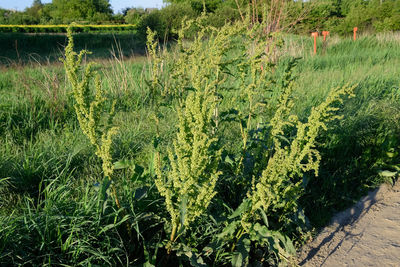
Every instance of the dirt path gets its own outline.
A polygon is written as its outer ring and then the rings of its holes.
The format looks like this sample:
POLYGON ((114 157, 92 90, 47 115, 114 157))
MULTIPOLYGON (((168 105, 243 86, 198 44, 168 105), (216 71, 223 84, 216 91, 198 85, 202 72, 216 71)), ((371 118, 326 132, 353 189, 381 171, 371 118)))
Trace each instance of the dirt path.
POLYGON ((311 243, 307 244, 299 254, 299 266, 330 266, 334 267, 349 266, 400 266, 400 181, 393 187, 385 185, 370 193, 351 208, 345 211, 340 213, 333 218, 331 225, 325 228, 311 243))

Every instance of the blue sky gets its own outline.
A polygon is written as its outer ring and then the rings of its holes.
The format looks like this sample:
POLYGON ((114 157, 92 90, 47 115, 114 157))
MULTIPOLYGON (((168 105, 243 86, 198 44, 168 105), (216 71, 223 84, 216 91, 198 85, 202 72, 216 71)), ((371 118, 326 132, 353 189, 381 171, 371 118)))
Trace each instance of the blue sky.
MULTIPOLYGON (((121 11, 123 8, 128 7, 145 7, 143 8, 152 7, 156 7, 161 8, 163 5, 163 0, 110 0, 110 2, 115 13, 116 12, 121 11)), ((22 10, 30 6, 33 2, 33 0, 0 0, 0 8, 13 9, 22 10)), ((42 0, 42 3, 47 3, 52 2, 49 0, 42 0)))

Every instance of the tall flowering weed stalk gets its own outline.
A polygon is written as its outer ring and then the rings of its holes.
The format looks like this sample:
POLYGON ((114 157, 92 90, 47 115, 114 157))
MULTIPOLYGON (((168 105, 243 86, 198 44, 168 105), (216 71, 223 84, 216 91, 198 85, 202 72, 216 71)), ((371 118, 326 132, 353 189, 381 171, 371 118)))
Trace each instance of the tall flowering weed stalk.
POLYGON ((179 235, 194 222, 195 219, 205 213, 212 199, 216 193, 215 186, 220 173, 218 170, 218 163, 221 151, 215 148, 217 140, 212 134, 212 126, 213 114, 216 103, 215 102, 213 96, 200 91, 195 91, 187 96, 184 106, 178 108, 178 131, 172 147, 168 149, 168 157, 170 164, 170 168, 164 172, 161 168, 162 164, 159 157, 157 159, 157 165, 159 166, 155 183, 159 192, 165 199, 166 208, 171 217, 171 230, 170 241, 174 242, 179 235))
POLYGON ((290 113, 294 105, 291 98, 293 83, 290 83, 280 97, 278 109, 270 122, 270 134, 272 143, 272 147, 265 156, 269 159, 266 167, 263 171, 259 180, 253 184, 252 191, 247 195, 251 199, 252 207, 250 213, 245 216, 244 220, 251 216, 257 209, 262 208, 268 215, 278 211, 280 215, 278 221, 281 225, 286 225, 290 223, 290 214, 295 214, 298 210, 298 200, 304 191, 302 174, 313 170, 318 177, 318 170, 321 159, 320 153, 316 148, 317 142, 317 138, 322 130, 327 130, 327 123, 334 120, 343 118, 335 114, 339 109, 335 104, 343 102, 343 98, 353 96, 354 86, 346 86, 332 90, 324 101, 316 107, 312 107, 311 112, 306 122, 301 122, 296 115, 290 113), (288 135, 287 131, 293 131, 293 127, 296 133, 290 141, 282 137, 288 135))
POLYGON ((155 34, 149 28, 147 46, 151 61, 151 68, 152 76, 151 84, 162 96, 177 100, 182 104, 188 91, 193 90, 198 90, 214 94, 218 92, 218 87, 225 83, 226 77, 223 72, 224 67, 227 63, 226 55, 232 48, 233 41, 232 37, 238 36, 239 32, 244 32, 243 26, 239 24, 233 25, 229 24, 219 29, 204 25, 207 17, 204 14, 195 20, 184 20, 180 29, 177 33, 178 37, 176 46, 172 52, 168 53, 163 52, 158 49, 158 43, 155 38, 155 34), (196 29, 196 33, 194 37, 188 36, 188 32, 194 29, 196 29))
POLYGON ((230 37, 238 32, 241 28, 232 26, 223 28, 219 31, 213 28, 202 26, 203 16, 194 21, 184 21, 178 35, 177 50, 169 55, 157 53, 154 37, 154 33, 149 30, 148 48, 152 50, 149 54, 153 56, 153 74, 160 71, 158 64, 164 61, 169 63, 170 83, 162 83, 162 76, 153 76, 153 84, 159 83, 160 95, 170 96, 177 100, 175 104, 178 118, 177 132, 174 141, 167 154, 168 162, 163 162, 161 153, 157 153, 156 159, 157 175, 155 183, 160 194, 164 197, 167 210, 171 218, 170 239, 169 247, 189 228, 197 218, 206 213, 207 209, 216 193, 215 188, 218 178, 221 173, 218 168, 221 151, 217 146, 218 140, 216 136, 218 121, 218 105, 220 101, 218 95, 218 88, 224 83, 226 75, 222 71, 225 52, 229 49, 230 37), (194 39, 190 42, 185 41, 185 32, 192 27, 197 27, 198 31, 194 39), (160 59, 160 57, 168 57, 168 60, 160 59))
MULTIPOLYGON (((91 52, 85 50, 81 50, 79 54, 74 51, 74 42, 71 28, 67 29, 68 44, 65 48, 65 58, 60 60, 63 61, 67 76, 71 84, 73 95, 75 102, 74 106, 81 130, 88 138, 90 142, 95 148, 95 152, 102 162, 102 169, 104 177, 107 181, 112 181, 112 176, 114 168, 112 161, 111 151, 112 139, 118 132, 118 128, 111 125, 115 112, 115 101, 112 103, 111 108, 107 108, 107 99, 104 95, 99 74, 93 68, 93 63, 89 63, 85 66, 82 66, 83 57, 91 52), (93 86, 94 92, 91 90, 93 86)), ((111 182, 111 188, 113 197, 118 208, 120 209, 121 205, 118 198, 115 187, 111 182)))
POLYGON ((161 52, 155 38, 156 34, 149 29, 147 45, 148 52, 151 58, 151 79, 149 83, 153 90, 165 98, 176 100, 175 104, 178 118, 177 133, 172 145, 165 158, 161 152, 157 152, 155 165, 158 166, 155 184, 159 192, 165 199, 166 208, 171 218, 170 238, 169 249, 185 229, 189 229, 196 219, 207 212, 207 208, 216 194, 215 186, 221 173, 218 169, 221 151, 217 137, 220 119, 219 106, 222 100, 221 94, 228 90, 239 90, 241 99, 249 99, 248 111, 239 114, 240 120, 245 121, 241 126, 241 131, 243 138, 243 150, 246 150, 247 139, 253 114, 262 111, 268 93, 268 87, 271 83, 270 77, 272 65, 268 64, 268 56, 266 47, 269 36, 265 36, 264 32, 265 24, 251 25, 250 16, 244 21, 233 24, 227 24, 219 29, 208 26, 202 26, 207 16, 203 15, 195 20, 182 21, 182 26, 178 33, 177 48, 171 53, 161 52), (198 31, 190 41, 187 37, 187 32, 194 28, 198 31), (163 158, 169 159, 164 163, 163 158))
MULTIPOLYGON (((267 95, 270 95, 271 76, 274 66, 269 59, 273 52, 273 47, 279 46, 282 42, 280 35, 275 33, 271 34, 265 34, 267 19, 265 15, 260 23, 252 24, 250 11, 244 21, 240 21, 233 24, 227 23, 221 29, 203 25, 208 21, 205 13, 195 20, 183 20, 181 28, 177 32, 178 37, 176 46, 172 52, 162 52, 155 37, 156 33, 148 29, 147 49, 150 57, 151 89, 156 92, 164 98, 177 100, 181 105, 188 91, 199 90, 215 95, 216 100, 219 100, 220 94, 228 90, 239 90, 241 99, 249 99, 249 111, 241 112, 239 118, 248 120, 249 123, 243 123, 242 135, 246 138, 248 129, 246 125, 250 124, 252 117, 255 113, 264 111, 267 95), (190 36, 193 29, 197 30, 195 36, 190 36)), ((220 120, 219 113, 219 104, 215 110, 215 123, 217 128, 220 120)))
POLYGON ((321 104, 312 108, 309 116, 304 122, 294 115, 293 93, 295 85, 292 71, 296 64, 296 58, 290 61, 282 77, 276 78, 276 50, 283 44, 279 33, 266 32, 268 17, 265 9, 260 20, 254 21, 248 10, 245 20, 217 29, 202 25, 203 16, 193 21, 184 21, 179 31, 176 49, 172 52, 160 52, 153 34, 149 29, 148 47, 153 71, 151 86, 163 97, 158 101, 174 101, 178 119, 177 132, 172 145, 166 154, 158 151, 155 156, 157 169, 156 187, 165 200, 165 204, 171 219, 169 249, 185 231, 195 225, 195 220, 205 214, 217 190, 218 179, 222 178, 244 188, 244 194, 240 193, 239 206, 224 223, 226 228, 215 238, 223 251, 228 244, 233 266, 243 266, 248 264, 252 249, 262 247, 267 255, 262 256, 272 265, 289 260, 296 251, 289 236, 301 236, 305 227, 305 217, 299 204, 299 198, 303 195, 306 184, 303 179, 305 173, 312 171, 317 175, 321 157, 317 149, 317 138, 331 120, 340 119, 337 115, 338 107, 345 97, 352 96, 354 87, 346 86, 332 90, 321 104), (241 139, 240 152, 228 160, 230 168, 220 161, 222 150, 230 152, 224 145, 221 135, 224 125, 239 129, 241 139), (187 32, 196 28, 196 36, 188 38, 187 32))
MULTIPOLYGON (((291 80, 285 85, 279 98, 278 106, 273 117, 269 122, 265 136, 265 143, 269 144, 269 148, 263 153, 267 163, 260 175, 253 173, 252 186, 239 208, 235 211, 231 218, 239 217, 229 224, 219 237, 225 239, 234 235, 236 240, 232 247, 245 246, 249 254, 251 247, 245 245, 255 241, 260 245, 271 247, 267 258, 274 259, 273 264, 280 262, 291 262, 295 253, 295 249, 290 238, 286 234, 303 235, 306 225, 305 217, 302 209, 299 205, 299 199, 303 195, 307 182, 304 178, 304 174, 313 171, 317 177, 321 158, 320 152, 316 149, 318 137, 323 130, 327 130, 327 122, 343 118, 337 114, 339 104, 347 97, 352 97, 355 86, 345 86, 331 90, 324 102, 312 108, 310 114, 305 122, 300 121, 298 117, 292 113, 294 104, 292 95, 295 81, 291 80), (276 226, 271 229, 271 225, 276 226)), ((237 253, 233 260, 238 265, 247 264, 249 259, 247 254, 237 253)))

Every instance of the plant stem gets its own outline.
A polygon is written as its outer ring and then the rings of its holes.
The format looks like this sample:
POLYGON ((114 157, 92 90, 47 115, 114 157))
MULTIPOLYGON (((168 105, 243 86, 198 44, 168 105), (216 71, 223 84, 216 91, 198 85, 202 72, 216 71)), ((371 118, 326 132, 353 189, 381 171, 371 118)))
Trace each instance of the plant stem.
MULTIPOLYGON (((122 208, 117 194, 116 188, 112 183, 111 185, 112 194, 114 198, 114 200, 116 205, 119 210, 122 208)), ((130 240, 132 240, 132 232, 131 227, 128 221, 125 222, 126 226, 126 227, 130 240)), ((122 215, 124 216, 128 215, 127 214, 125 209, 122 209, 122 215)))

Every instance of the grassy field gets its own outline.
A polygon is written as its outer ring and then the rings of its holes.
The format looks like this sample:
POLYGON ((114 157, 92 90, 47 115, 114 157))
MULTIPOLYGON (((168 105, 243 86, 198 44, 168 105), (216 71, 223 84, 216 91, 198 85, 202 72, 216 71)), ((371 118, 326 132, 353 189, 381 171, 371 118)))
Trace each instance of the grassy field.
MULTIPOLYGON (((67 41, 65 33, 0 33, 0 65, 7 66, 14 64, 25 64, 33 61, 37 61, 41 63, 46 62, 58 62, 63 53, 67 41)), ((133 32, 112 34, 110 33, 79 33, 75 35, 76 48, 80 50, 85 49, 96 52, 88 58, 107 59, 111 57, 111 51, 118 53, 122 53, 125 57, 129 57, 135 54, 144 54, 145 44, 142 37, 133 32)))
MULTIPOLYGON (((285 228, 278 224, 281 219, 272 214, 281 212, 279 208, 267 215, 271 231, 277 231, 290 238, 297 247, 316 229, 325 225, 334 213, 349 206, 369 190, 384 182, 393 182, 399 161, 398 152, 400 128, 400 75, 400 42, 396 35, 364 36, 354 42, 349 39, 329 38, 326 44, 319 43, 319 54, 312 56, 312 40, 308 37, 286 36, 268 85, 272 92, 268 99, 272 106, 256 118, 254 127, 241 123, 250 129, 245 156, 241 157, 242 132, 235 114, 247 119, 248 107, 241 99, 245 98, 234 73, 219 90, 222 99, 220 105, 221 118, 225 116, 217 133, 220 159, 217 168, 221 173, 215 188, 216 194, 207 212, 198 217, 194 226, 182 235, 171 255, 168 250, 170 220, 162 197, 155 184, 157 169, 153 160, 158 150, 167 162, 167 149, 175 139, 179 122, 178 95, 163 94, 163 88, 174 88, 172 70, 167 68, 162 86, 152 85, 155 67, 142 57, 123 60, 117 56, 111 59, 104 44, 114 43, 112 35, 76 35, 76 50, 87 48, 94 53, 89 59, 101 58, 94 68, 99 72, 105 96, 109 99, 108 108, 114 99, 116 111, 113 123, 119 130, 112 143, 112 159, 119 162, 113 174, 113 182, 118 190, 123 209, 117 209, 111 200, 101 201, 103 174, 101 161, 95 154, 95 150, 81 130, 74 109, 75 100, 63 66, 56 63, 32 64, 3 68, 0 77, 0 263, 36 265, 137 265, 145 263, 161 266, 192 263, 212 265, 226 265, 245 255, 252 261, 275 264, 271 251, 283 241, 271 232, 260 245, 243 243, 244 238, 232 239, 222 244, 215 240, 235 217, 234 213, 249 189, 256 174, 260 175, 265 163, 262 156, 268 145, 257 141, 263 133, 258 126, 271 120, 280 92, 288 80, 294 80, 292 98, 294 106, 290 112, 305 121, 313 108, 322 103, 332 89, 348 85, 355 85, 355 96, 333 105, 341 109, 334 114, 344 118, 327 122, 327 130, 319 133, 314 145, 321 155, 318 178, 310 171, 300 174, 303 191, 299 192, 298 211, 285 217, 285 228), (303 227, 291 216, 305 217, 303 227), (130 238, 125 223, 130 225, 134 233, 130 238), (230 114, 232 106, 238 109, 230 114), (265 249, 267 243, 272 249, 265 249)), ((36 35, 0 34, 0 56, 16 61, 23 55, 37 53, 42 57, 59 58, 59 48, 66 43, 64 35, 36 35)), ((121 34, 118 38, 124 52, 134 50, 138 43, 130 36, 121 34)), ((293 129, 283 137, 290 143, 296 136, 293 129)))

